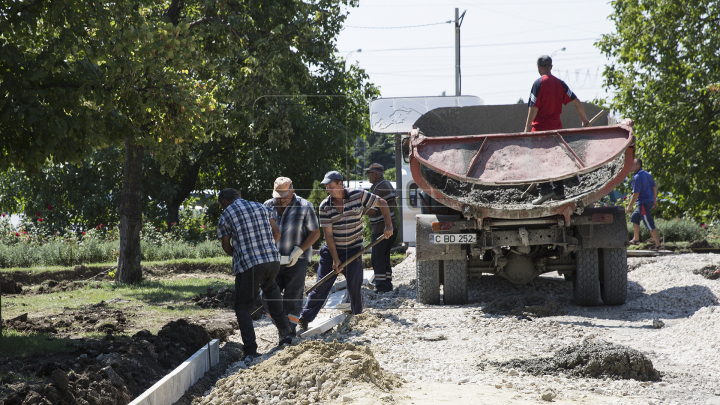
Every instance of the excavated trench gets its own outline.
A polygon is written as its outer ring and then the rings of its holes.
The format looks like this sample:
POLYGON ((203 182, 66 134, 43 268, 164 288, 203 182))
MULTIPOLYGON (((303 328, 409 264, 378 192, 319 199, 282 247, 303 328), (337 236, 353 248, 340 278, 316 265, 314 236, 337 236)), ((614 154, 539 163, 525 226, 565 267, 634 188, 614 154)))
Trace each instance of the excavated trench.
MULTIPOLYGON (((519 210, 533 208, 532 201, 538 194, 537 188, 529 192, 523 197, 523 193, 531 184, 526 184, 518 186, 485 186, 456 180, 423 167, 422 172, 423 176, 429 185, 440 191, 451 199, 473 206, 519 210)), ((564 180, 566 199, 561 201, 553 200, 546 201, 543 205, 561 205, 567 202, 599 189, 614 179, 623 168, 625 161, 624 154, 607 164, 591 172, 564 180)))

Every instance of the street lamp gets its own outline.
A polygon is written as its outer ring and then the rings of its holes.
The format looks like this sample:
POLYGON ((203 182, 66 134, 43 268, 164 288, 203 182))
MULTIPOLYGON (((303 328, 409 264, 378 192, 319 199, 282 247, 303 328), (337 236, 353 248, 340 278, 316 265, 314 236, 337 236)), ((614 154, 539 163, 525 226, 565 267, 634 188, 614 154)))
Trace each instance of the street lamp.
POLYGON ((562 47, 562 48, 555 51, 551 53, 550 57, 552 60, 553 55, 558 52, 561 51, 566 51, 566 47, 562 47))
POLYGON ((356 52, 360 53, 361 51, 362 53, 362 49, 356 49, 358 50, 351 51, 347 54, 344 60, 344 70, 346 70, 346 66, 348 57, 353 53, 356 52))

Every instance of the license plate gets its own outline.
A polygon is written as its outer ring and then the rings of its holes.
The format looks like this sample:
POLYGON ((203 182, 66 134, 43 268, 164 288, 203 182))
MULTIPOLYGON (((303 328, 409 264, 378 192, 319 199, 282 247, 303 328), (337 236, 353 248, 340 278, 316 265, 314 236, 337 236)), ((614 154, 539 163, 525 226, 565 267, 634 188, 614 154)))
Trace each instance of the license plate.
POLYGON ((430 244, 468 244, 476 242, 476 234, 430 234, 430 244))

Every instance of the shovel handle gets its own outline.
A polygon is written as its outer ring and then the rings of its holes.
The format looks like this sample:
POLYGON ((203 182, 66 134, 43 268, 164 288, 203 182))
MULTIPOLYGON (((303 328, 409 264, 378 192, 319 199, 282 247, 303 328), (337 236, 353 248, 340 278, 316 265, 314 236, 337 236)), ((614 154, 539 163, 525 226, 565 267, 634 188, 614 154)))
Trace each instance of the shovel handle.
MULTIPOLYGON (((383 234, 359 252, 354 255, 339 266, 341 269, 345 267, 357 258, 377 244, 385 238, 383 234)), ((305 291, 305 294, 308 294, 318 288, 322 284, 337 274, 334 270, 321 279, 316 283, 305 291)))

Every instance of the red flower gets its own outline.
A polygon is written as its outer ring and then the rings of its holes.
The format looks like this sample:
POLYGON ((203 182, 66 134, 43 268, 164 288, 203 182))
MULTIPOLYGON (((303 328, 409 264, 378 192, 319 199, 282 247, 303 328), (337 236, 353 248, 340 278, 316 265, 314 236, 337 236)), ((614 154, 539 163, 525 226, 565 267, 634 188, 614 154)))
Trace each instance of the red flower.
POLYGON ((38 212, 37 211, 36 216, 40 217, 42 215, 40 214, 42 213, 38 212))
POLYGON ((15 234, 16 237, 19 237, 20 235, 17 231, 15 234))
POLYGON ((679 218, 674 219, 677 221, 679 221, 679 218))
POLYGON ((27 231, 24 231, 23 234, 27 234, 27 231))
POLYGON ((706 228, 707 227, 706 224, 702 224, 701 226, 702 228, 706 228))
POLYGON ((174 222, 173 221, 170 225, 171 227, 174 226, 174 222))
POLYGON ((104 226, 103 225, 102 222, 99 226, 100 227, 104 226))
POLYGON ((47 208, 48 210, 52 210, 53 208, 50 204, 47 208))
POLYGON ((43 221, 43 218, 39 218, 38 221, 41 222, 43 221))
POLYGON ((82 235, 85 235, 87 233, 84 231, 83 230, 82 235))
POLYGON ((4 212, 2 215, 3 219, 5 216, 4 212))
POLYGON ((161 229, 157 228, 156 227, 156 231, 159 231, 161 229))
POLYGON ((201 228, 205 228, 204 224, 203 226, 202 224, 201 228))
POLYGON ((625 196, 623 196, 623 200, 626 200, 628 198, 625 196))

